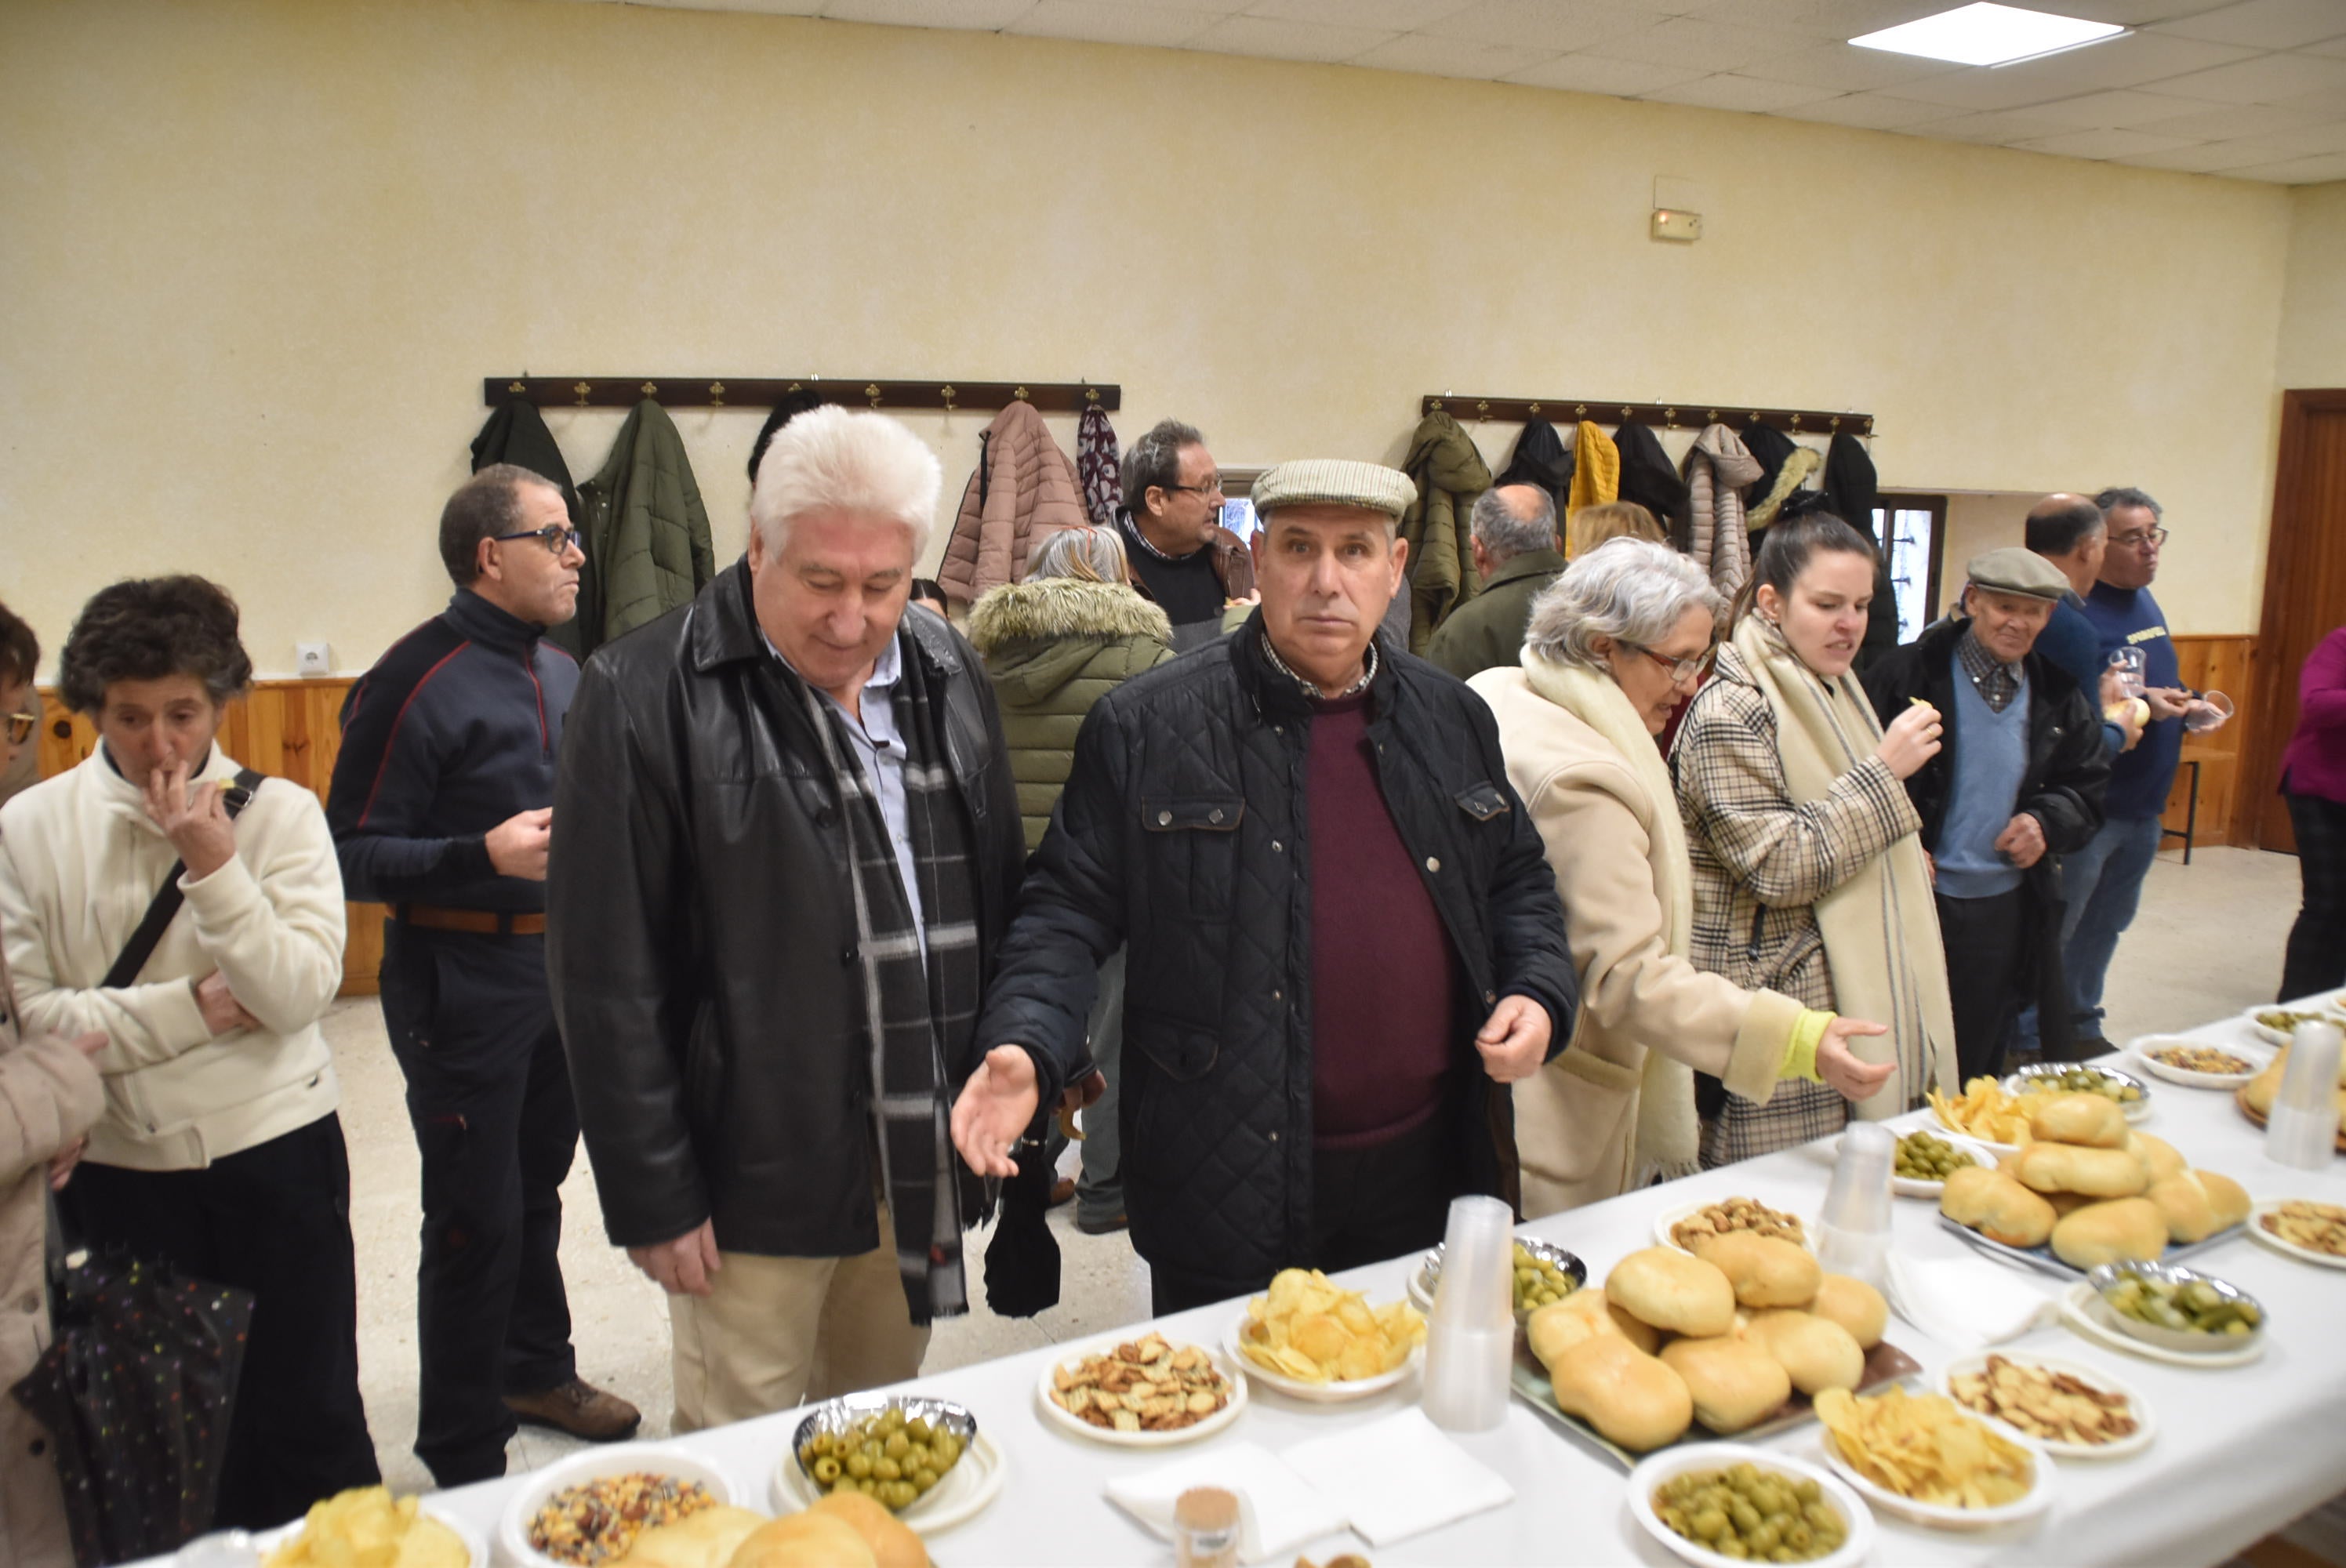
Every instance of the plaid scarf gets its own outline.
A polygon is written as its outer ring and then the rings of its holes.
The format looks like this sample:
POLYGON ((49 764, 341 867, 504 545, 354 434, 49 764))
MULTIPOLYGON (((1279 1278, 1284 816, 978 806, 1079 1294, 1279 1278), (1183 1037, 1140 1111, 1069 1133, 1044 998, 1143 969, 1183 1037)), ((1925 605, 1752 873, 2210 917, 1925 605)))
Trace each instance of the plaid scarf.
POLYGON ((919 657, 908 645, 891 703, 907 749, 902 773, 923 914, 917 932, 879 800, 856 756, 845 718, 803 681, 799 682, 842 804, 857 931, 858 998, 870 1053, 883 1194, 893 1221, 901 1278, 914 1325, 967 1311, 954 1156, 949 1140, 946 1055, 968 1044, 981 993, 970 830, 951 771, 942 760, 941 725, 919 657))

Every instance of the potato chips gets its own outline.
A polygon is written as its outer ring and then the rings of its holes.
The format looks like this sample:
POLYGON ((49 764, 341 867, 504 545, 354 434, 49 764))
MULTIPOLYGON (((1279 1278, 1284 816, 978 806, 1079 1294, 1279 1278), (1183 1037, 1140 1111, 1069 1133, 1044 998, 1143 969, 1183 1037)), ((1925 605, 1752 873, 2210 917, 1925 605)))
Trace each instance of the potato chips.
POLYGON ((1249 1359, 1268 1370, 1305 1382, 1352 1381, 1378 1376, 1401 1367, 1425 1335, 1424 1319, 1404 1299, 1372 1311, 1362 1294, 1336 1288, 1320 1271, 1290 1268, 1275 1276, 1267 1294, 1249 1301, 1249 1320, 1240 1332, 1240 1349, 1249 1359))
POLYGON ((1857 1397, 1843 1390, 1827 1390, 1816 1396, 1813 1408, 1846 1461, 1871 1482, 1917 1502, 1956 1509, 1994 1509, 2021 1501, 2035 1486, 2035 1458, 2028 1451, 2009 1441, 1942 1395, 1910 1396, 1895 1384, 1878 1396, 1857 1397))
POLYGON ((1997 1079, 1984 1075, 1970 1079, 1962 1096, 1950 1100, 1934 1087, 1928 1092, 1927 1099, 1943 1122, 1953 1129, 1994 1143, 2017 1145, 2031 1141, 2029 1117, 2020 1100, 2004 1092, 1997 1079))
POLYGON ((264 1568, 470 1568, 470 1552, 460 1538, 439 1521, 419 1514, 415 1497, 393 1498, 385 1487, 352 1489, 312 1505, 297 1537, 268 1556, 264 1568))

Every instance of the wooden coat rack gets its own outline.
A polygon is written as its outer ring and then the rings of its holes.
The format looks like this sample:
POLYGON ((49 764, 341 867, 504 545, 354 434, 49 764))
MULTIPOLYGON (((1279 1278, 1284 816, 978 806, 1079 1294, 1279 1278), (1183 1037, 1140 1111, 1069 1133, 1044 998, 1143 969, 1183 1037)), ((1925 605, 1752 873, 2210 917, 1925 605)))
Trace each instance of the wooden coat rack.
POLYGON ((1794 434, 1828 436, 1843 433, 1870 437, 1875 433, 1873 416, 1857 412, 1779 409, 1746 409, 1690 404, 1622 403, 1594 400, 1564 398, 1537 400, 1464 396, 1445 392, 1422 398, 1421 415, 1444 411, 1456 417, 1518 423, 1542 418, 1562 426, 1586 421, 1614 425, 1632 421, 1668 429, 1698 429, 1716 423, 1739 431, 1761 424, 1794 434))
POLYGON ((576 377, 524 377, 487 376, 482 384, 484 405, 495 407, 517 397, 543 407, 629 408, 648 397, 669 408, 772 408, 788 395, 810 392, 822 402, 850 406, 996 412, 1021 401, 1044 412, 1079 412, 1093 406, 1112 412, 1120 408, 1120 386, 1109 382, 994 382, 846 379, 576 377))

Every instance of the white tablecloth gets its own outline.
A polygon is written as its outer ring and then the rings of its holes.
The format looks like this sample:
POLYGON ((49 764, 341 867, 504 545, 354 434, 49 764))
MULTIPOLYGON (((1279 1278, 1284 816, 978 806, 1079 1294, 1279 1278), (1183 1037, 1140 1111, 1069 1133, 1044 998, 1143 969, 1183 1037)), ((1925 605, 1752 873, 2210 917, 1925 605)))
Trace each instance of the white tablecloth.
MULTIPOLYGON (((2111 1369, 2153 1404, 2159 1430, 2150 1449, 2129 1461, 2060 1462, 2053 1510, 2035 1522, 1978 1533, 1939 1532, 1882 1517, 1875 1563, 2215 1564, 2346 1488, 2346 1274, 2284 1257, 2240 1236, 2190 1260, 2260 1298, 2271 1314, 2268 1352, 2253 1366, 2223 1371, 2175 1367, 2102 1348, 2066 1328, 2042 1328, 2014 1344, 2111 1369)), ((966 1404, 1010 1461, 1004 1492, 983 1514, 930 1543, 940 1568, 1169 1563, 1171 1552, 1104 1499, 1110 1477, 1158 1465, 1184 1450, 1131 1452, 1067 1437, 1044 1426, 1034 1410, 1039 1370, 1062 1352, 1054 1348, 1003 1358, 902 1385, 966 1404)), ((1515 1504, 1372 1553, 1349 1532, 1317 1542, 1309 1555, 1364 1552, 1382 1568, 1402 1565, 1674 1563, 1630 1517, 1621 1471, 1566 1439, 1516 1401, 1503 1429, 1458 1440, 1513 1483, 1515 1504)), ((1674 1204, 1739 1195, 1810 1217, 1821 1204, 1830 1167, 1818 1148, 1789 1152, 1529 1223, 1523 1229, 1577 1252, 1597 1282, 1623 1254, 1651 1243, 1654 1216, 1674 1204)), ((2154 1113, 2141 1126, 2176 1145, 2193 1164, 2235 1176, 2257 1197, 2300 1196, 2346 1204, 2346 1165, 2314 1174, 2271 1165, 2231 1095, 2155 1081, 2154 1113)), ((1386 1413, 1416 1399, 1416 1380, 1362 1405, 1326 1407, 1292 1401, 1257 1384, 1250 1407, 1229 1431, 1277 1451, 1341 1422, 1386 1413)), ((799 1417, 787 1413, 677 1440, 726 1471, 752 1506, 770 1507, 770 1479, 799 1417)), ((1902 1199, 1895 1204, 1896 1247, 1920 1257, 1978 1256, 1939 1225, 1933 1203, 1902 1199)), ((444 1493, 441 1501, 493 1537, 513 1478, 444 1493)), ((1156 1324, 1172 1339, 1218 1345, 1241 1302, 1176 1315, 1156 1324)), ((1412 1258, 1363 1268, 1341 1277, 1378 1303, 1399 1297, 1412 1258)), ((1931 1379, 1954 1356, 1893 1316, 1887 1338, 1913 1354, 1931 1379)), ((1812 1423, 1769 1440, 1768 1446, 1816 1460, 1820 1429, 1812 1423)), ((2243 1024, 2225 1022, 2195 1032, 2211 1044, 2247 1038, 2243 1024)), ((2061 1282, 2031 1273, 2050 1292, 2061 1282)))

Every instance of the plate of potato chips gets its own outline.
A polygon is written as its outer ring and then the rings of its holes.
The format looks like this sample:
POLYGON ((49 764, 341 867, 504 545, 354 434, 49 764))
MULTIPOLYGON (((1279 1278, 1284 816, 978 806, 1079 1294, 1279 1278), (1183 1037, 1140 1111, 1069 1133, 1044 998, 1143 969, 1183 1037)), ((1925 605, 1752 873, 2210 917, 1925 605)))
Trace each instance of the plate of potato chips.
POLYGON ((1985 1528, 2033 1518, 2052 1502, 2054 1467, 2041 1444, 2000 1421, 1972 1413, 1943 1393, 1912 1394, 1895 1385, 1877 1395, 1854 1395, 1841 1390, 1825 1390, 1814 1399, 1815 1412, 1826 1429, 1822 1445, 1827 1462, 1872 1506, 1916 1522, 1949 1529, 1985 1528))
POLYGON ((1992 1076, 1981 1075, 1969 1080, 1962 1095, 1950 1098, 1934 1087, 1927 1092, 1928 1102, 1941 1126, 1986 1145, 1997 1155, 2010 1153, 2031 1140, 2029 1117, 2025 1103, 1992 1076))
POLYGON ((1251 1298, 1246 1313, 1229 1329, 1227 1348, 1250 1376, 1280 1391, 1308 1401, 1334 1402, 1369 1396, 1398 1384, 1420 1354, 1425 1336, 1425 1319, 1406 1299, 1372 1309, 1362 1293, 1337 1287, 1320 1271, 1290 1268, 1275 1276, 1266 1294, 1251 1298))
POLYGON ((413 1496, 395 1497, 383 1486, 351 1489, 313 1504, 302 1519, 257 1541, 263 1568, 487 1568, 489 1558, 485 1539, 465 1522, 413 1496))

